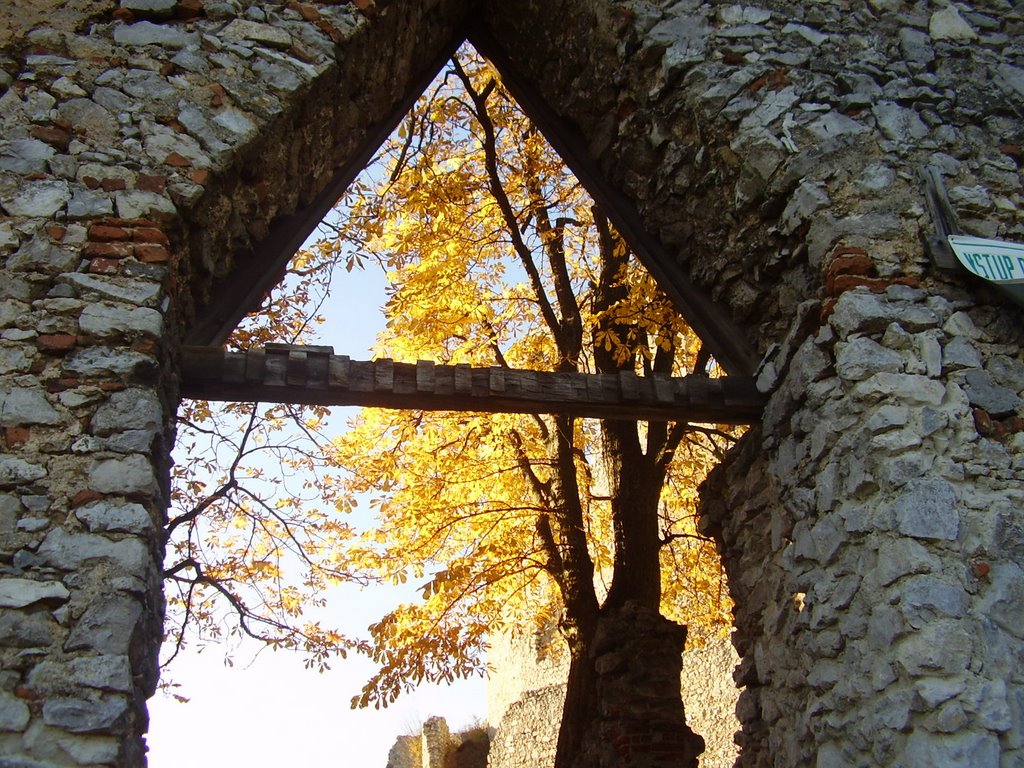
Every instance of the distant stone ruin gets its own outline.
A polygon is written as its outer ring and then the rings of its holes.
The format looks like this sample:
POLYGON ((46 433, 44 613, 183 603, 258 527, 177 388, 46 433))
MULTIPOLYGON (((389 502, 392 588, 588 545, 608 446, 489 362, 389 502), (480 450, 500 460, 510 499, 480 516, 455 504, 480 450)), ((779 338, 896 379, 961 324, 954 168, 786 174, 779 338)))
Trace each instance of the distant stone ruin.
POLYGON ((419 735, 399 736, 389 753, 387 768, 487 768, 488 734, 486 727, 472 728, 452 735, 445 719, 441 717, 430 717, 423 724, 419 735))

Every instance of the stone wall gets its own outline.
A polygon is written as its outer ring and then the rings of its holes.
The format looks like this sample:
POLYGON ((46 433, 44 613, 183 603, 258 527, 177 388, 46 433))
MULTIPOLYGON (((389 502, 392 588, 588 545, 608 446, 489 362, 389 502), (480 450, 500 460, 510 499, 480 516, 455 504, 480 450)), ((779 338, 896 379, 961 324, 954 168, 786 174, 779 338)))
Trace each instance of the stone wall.
POLYGON ((704 529, 719 538, 737 607, 736 645, 742 657, 743 765, 1005 765, 1020 763, 1024 689, 1016 661, 1024 645, 1020 617, 1021 319, 1019 309, 973 278, 935 269, 921 243, 934 226, 926 212, 918 168, 928 163, 941 173, 962 227, 972 234, 1024 241, 1020 167, 1024 65, 1020 8, 1000 1, 965 4, 874 1, 814 3, 598 3, 544 4, 561 24, 532 29, 519 4, 492 27, 501 39, 527 41, 519 63, 552 101, 576 93, 561 105, 591 141, 591 151, 641 208, 648 226, 677 250, 681 264, 745 321, 765 356, 759 384, 772 395, 762 428, 752 431, 704 488, 704 529), (584 49, 553 54, 562 29, 596 29, 584 49))
POLYGON ((454 34, 455 3, 397 3, 369 17, 352 6, 273 3, 122 1, 51 4, 51 13, 5 14, 0 69, 0 491, 0 758, 4 766, 145 765, 146 698, 155 690, 163 611, 160 573, 176 393, 175 354, 180 332, 274 222, 311 198, 336 166, 345 160, 454 34))
POLYGON ((398 737, 389 752, 387 768, 486 768, 489 739, 486 728, 478 727, 452 734, 445 719, 441 717, 431 717, 424 722, 419 735, 398 737))
MULTIPOLYGON (((581 132, 594 161, 694 280, 730 309, 764 356, 759 383, 772 396, 761 427, 750 432, 704 487, 704 526, 720 543, 737 607, 735 642, 741 657, 743 766, 909 765, 1010 766, 1024 759, 1021 472, 1023 466, 1021 312, 986 284, 932 266, 921 243, 931 230, 918 173, 923 163, 938 169, 964 231, 1023 242, 1024 18, 1018 5, 1001 0, 965 3, 883 0, 724 3, 693 0, 495 0, 474 5, 473 13, 558 115, 581 132)), ((0 752, 9 763, 140 766, 162 611, 159 580, 179 334, 224 286, 243 275, 252 250, 281 221, 313 198, 457 32, 470 3, 453 0, 377 0, 376 4, 253 0, 48 0, 44 8, 5 18, 0 40, 0 576, 0 752)))
MULTIPOLYGON (((488 652, 488 718, 492 731, 488 768, 538 768, 553 765, 569 667, 568 649, 552 628, 532 634, 506 635, 494 638, 488 652)), ((699 762, 701 768, 731 768, 738 753, 732 738, 739 727, 735 714, 739 693, 733 680, 733 671, 739 661, 727 638, 708 638, 701 642, 689 640, 683 655, 681 690, 688 725, 705 740, 706 749, 699 762)))

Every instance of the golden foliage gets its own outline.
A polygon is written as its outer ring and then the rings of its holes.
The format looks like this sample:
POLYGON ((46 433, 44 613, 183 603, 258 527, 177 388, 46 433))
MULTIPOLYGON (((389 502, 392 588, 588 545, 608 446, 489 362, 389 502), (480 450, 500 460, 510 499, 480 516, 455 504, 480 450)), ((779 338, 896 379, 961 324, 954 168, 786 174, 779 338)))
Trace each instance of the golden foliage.
MULTIPOLYGON (((305 649, 317 663, 355 646, 371 655, 380 668, 352 704, 383 706, 420 681, 443 681, 482 672, 488 634, 505 629, 522 632, 544 624, 565 605, 576 534, 585 534, 585 558, 594 564, 593 592, 600 600, 614 571, 616 541, 602 424, 513 414, 436 413, 364 410, 345 433, 327 442, 321 433, 323 410, 237 405, 218 415, 203 403, 191 403, 184 412, 185 448, 192 462, 176 469, 172 545, 181 582, 171 602, 208 633, 220 632, 214 598, 247 595, 242 616, 263 616, 264 641, 305 649), (362 645, 312 623, 297 625, 303 610, 329 583, 416 583, 421 599, 385 613, 362 645), (377 522, 367 530, 354 530, 344 520, 359 498, 369 498, 377 522), (254 452, 268 452, 284 472, 274 477, 248 461, 254 452), (303 568, 302 585, 286 586, 285 565, 303 568), (250 479, 267 481, 274 493, 246 491, 250 479), (578 503, 579 523, 567 524, 566 507, 578 503)), ((486 64, 461 54, 383 147, 374 172, 351 186, 328 236, 296 256, 290 289, 276 292, 234 342, 244 346, 308 335, 310 310, 334 265, 350 270, 376 264, 387 271, 390 287, 377 354, 400 360, 584 371, 623 369, 687 373, 701 344, 595 207, 593 202, 510 98, 486 64)), ((637 438, 664 459, 663 485, 658 504, 663 612, 705 634, 728 628, 731 608, 713 546, 695 531, 696 488, 730 437, 725 432, 639 424, 637 438)))

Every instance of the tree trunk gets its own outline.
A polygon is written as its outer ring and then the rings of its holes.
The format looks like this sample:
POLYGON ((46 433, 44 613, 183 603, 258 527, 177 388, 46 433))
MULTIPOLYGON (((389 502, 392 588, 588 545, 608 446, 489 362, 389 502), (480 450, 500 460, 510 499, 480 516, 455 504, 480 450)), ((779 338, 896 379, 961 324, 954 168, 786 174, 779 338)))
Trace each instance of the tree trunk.
POLYGON ((698 755, 704 751, 704 740, 687 726, 680 691, 682 655, 687 629, 662 617, 659 613, 631 600, 624 605, 602 609, 595 632, 583 653, 572 657, 555 764, 555 768, 696 768, 698 755))

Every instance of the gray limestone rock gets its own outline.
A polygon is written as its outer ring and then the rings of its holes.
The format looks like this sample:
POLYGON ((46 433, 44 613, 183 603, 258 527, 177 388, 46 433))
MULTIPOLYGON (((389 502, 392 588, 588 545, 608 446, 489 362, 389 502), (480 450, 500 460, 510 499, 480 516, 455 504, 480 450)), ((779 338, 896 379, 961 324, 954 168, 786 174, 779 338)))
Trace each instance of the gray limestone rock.
POLYGON ((47 475, 45 467, 9 455, 0 457, 0 487, 13 487, 41 479, 47 475))
POLYGON ((130 350, 101 347, 88 347, 74 352, 66 358, 64 368, 68 373, 90 378, 108 376, 129 377, 143 374, 151 369, 156 364, 150 356, 130 350))
POLYGON ((899 373, 904 365, 903 357, 898 353, 884 347, 867 337, 858 337, 849 342, 841 342, 836 345, 836 371, 842 378, 852 381, 861 381, 879 372, 899 373))
POLYGON ((970 25, 964 20, 956 6, 949 5, 933 13, 929 21, 929 34, 934 41, 947 40, 964 42, 973 40, 977 38, 977 34, 970 25))
POLYGON ((885 137, 900 146, 909 146, 928 134, 928 128, 916 111, 902 106, 892 101, 880 101, 874 105, 872 110, 879 128, 885 137))
POLYGON ((922 729, 915 729, 908 738, 906 752, 906 764, 910 766, 943 766, 943 768, 1000 768, 998 736, 988 731, 966 730, 960 733, 946 734, 929 732, 922 729))
POLYGON ((855 385, 853 392, 856 397, 869 401, 888 400, 895 402, 901 401, 925 405, 938 406, 943 400, 946 390, 941 382, 924 376, 884 372, 874 374, 855 385))
POLYGON ((1009 415, 1021 406, 1021 399, 1014 391, 998 385, 992 380, 992 376, 985 370, 977 369, 970 369, 966 374, 964 390, 971 405, 981 408, 993 416, 998 417, 1009 415))
POLYGON ((26 703, 7 692, 0 690, 0 731, 15 732, 20 732, 26 727, 30 719, 30 712, 26 703))
POLYGON ((43 705, 43 720, 47 725, 65 728, 73 733, 84 733, 106 731, 114 727, 118 720, 128 712, 128 702, 125 696, 99 696, 95 698, 61 697, 48 697, 43 705))
POLYGON ((48 518, 35 518, 27 517, 19 520, 17 524, 17 530, 31 533, 41 531, 47 529, 51 523, 48 518))
POLYGON ((963 616, 967 608, 968 598, 967 594, 961 586, 953 584, 931 575, 911 576, 899 584, 900 600, 900 609, 907 621, 908 625, 916 629, 938 617, 959 618, 963 616))
POLYGON ((118 45, 131 46, 143 46, 154 45, 174 49, 183 48, 197 40, 197 34, 184 32, 178 27, 160 25, 147 21, 126 25, 117 25, 114 29, 114 40, 118 45))
POLYGON ((15 648, 44 648, 53 644, 59 629, 52 616, 59 611, 68 608, 67 603, 54 611, 34 611, 16 610, 0 611, 0 642, 15 648))
POLYGON ((119 90, 104 86, 97 86, 93 92, 92 97, 93 101, 105 108, 111 113, 116 114, 124 112, 131 108, 133 102, 126 94, 119 90))
POLYGON ((805 181, 797 187, 782 214, 778 230, 784 234, 790 234, 800 227, 815 211, 829 204, 830 200, 827 194, 820 184, 805 181))
POLYGON ((164 417, 161 404, 155 393, 147 389, 130 388, 112 394, 109 400, 96 411, 90 425, 94 434, 104 436, 127 430, 143 430, 154 435, 161 429, 164 417))
POLYGON ((0 426, 8 427, 38 424, 53 425, 61 422, 61 416, 48 401, 43 391, 34 389, 1 387, 0 392, 0 426))
POLYGON ((910 538, 886 538, 879 548, 877 564, 874 575, 881 586, 888 586, 906 575, 931 573, 940 567, 940 560, 929 552, 925 546, 910 538))
POLYGON ((61 582, 53 581, 46 582, 26 579, 7 577, 0 580, 0 607, 15 608, 20 608, 44 601, 53 601, 62 602, 68 599, 71 594, 61 582))
POLYGON ((178 120, 189 132, 195 138, 215 157, 230 149, 229 145, 222 140, 212 125, 206 113, 195 106, 189 106, 179 112, 178 120))
POLYGON ((989 583, 982 592, 978 608, 988 619, 1018 638, 1024 637, 1024 568, 1013 562, 1004 562, 993 568, 989 575, 989 583))
POLYGON ((151 307, 156 305, 161 295, 161 286, 156 283, 137 280, 127 280, 115 277, 94 275, 83 273, 69 273, 61 276, 63 280, 77 288, 80 297, 86 300, 109 299, 115 301, 151 307))
POLYGON ((957 538, 959 531, 959 513, 953 488, 947 481, 936 478, 923 478, 909 481, 903 488, 893 504, 894 522, 900 533, 920 539, 945 540, 951 541, 957 538))
POLYGON ((292 44, 291 36, 285 30, 275 26, 242 19, 236 19, 229 24, 221 31, 220 36, 226 40, 238 42, 249 41, 284 49, 289 48, 292 44))
POLYGON ((718 9, 717 14, 719 20, 726 24, 732 25, 761 24, 771 19, 772 14, 768 9, 740 4, 723 5, 718 9))
POLYGON ((258 74, 265 84, 279 92, 290 93, 299 89, 303 84, 304 80, 295 68, 279 62, 261 59, 253 65, 253 71, 258 74))
POLYGON ((1024 101, 1024 68, 1014 66, 1008 63, 1004 63, 999 65, 997 72, 996 81, 1001 87, 1005 91, 1013 97, 1024 101))
POLYGON ((212 122, 228 130, 235 137, 236 141, 246 141, 254 137, 257 130, 255 125, 245 113, 237 109, 228 107, 213 117, 212 122))
POLYGON ((140 539, 130 538, 114 541, 100 535, 81 533, 69 533, 61 528, 55 528, 46 537, 36 553, 43 563, 66 570, 73 570, 79 568, 86 562, 96 560, 105 560, 117 565, 126 572, 132 574, 143 574, 151 564, 151 558, 145 545, 140 539))
POLYGON ((15 530, 16 523, 21 510, 21 505, 17 497, 6 494, 0 494, 0 534, 7 533, 15 530))
POLYGON ((13 373, 23 373, 29 370, 36 356, 31 349, 21 345, 12 346, 2 345, 0 348, 0 374, 13 373))
POLYGON ((63 663, 55 659, 46 659, 35 667, 29 675, 29 685, 44 693, 78 692, 75 690, 82 687, 104 690, 130 692, 132 688, 130 659, 125 655, 103 655, 101 656, 82 656, 63 663))
POLYGON ((944 371, 953 371, 968 368, 979 368, 982 363, 981 353, 966 337, 958 336, 950 340, 942 351, 942 366, 944 371))
POLYGON ((921 30, 908 27, 904 27, 899 31, 900 48, 905 58, 911 61, 926 65, 934 61, 935 55, 930 36, 921 30))
POLYGON ((993 355, 986 361, 985 368, 995 383, 1016 392, 1024 391, 1024 362, 1005 355, 993 355))
POLYGON ((63 733, 55 737, 55 741, 61 750, 73 759, 77 765, 115 765, 120 751, 120 743, 118 737, 93 734, 77 734, 63 733))
POLYGON ((955 696, 959 695, 966 687, 965 681, 961 678, 954 678, 950 679, 927 677, 914 682, 915 691, 929 708, 934 708, 955 696))
POLYGON ((76 517, 84 523, 91 532, 105 532, 110 531, 136 533, 144 533, 153 529, 154 525, 151 517, 142 505, 135 503, 126 503, 120 504, 103 500, 89 503, 80 507, 75 510, 76 517))
POLYGON ((68 205, 68 218, 73 219, 90 219, 110 215, 113 211, 113 204, 109 194, 99 191, 76 189, 68 205))
POLYGON ((0 205, 10 216, 19 216, 49 218, 63 208, 71 196, 70 188, 67 182, 62 180, 37 180, 26 182, 19 186, 18 190, 12 197, 0 197, 0 205))
POLYGON ((80 650, 84 649, 104 654, 112 654, 116 659, 129 652, 131 641, 143 612, 142 607, 139 601, 127 595, 120 594, 112 597, 106 596, 90 605, 75 624, 65 645, 65 650, 80 650))
POLYGON ((909 634, 897 643, 896 657, 907 673, 913 676, 930 675, 935 673, 956 674, 964 672, 970 663, 972 651, 972 642, 971 637, 960 622, 952 619, 941 619, 926 624, 915 632, 909 634))
POLYGON ((0 155, 0 170, 5 170, 24 175, 36 174, 45 172, 48 160, 56 154, 56 150, 48 144, 33 138, 12 140, 0 155))
POLYGON ((141 494, 154 494, 157 490, 157 484, 153 468, 145 456, 134 454, 121 458, 96 461, 89 470, 90 487, 102 493, 141 494))
MULTIPOLYGON (((175 215, 177 210, 174 204, 169 198, 155 192, 144 190, 117 191, 115 198, 118 217, 129 219, 149 218, 164 219, 175 215)), ((208 160, 202 164, 208 164, 208 160)), ((166 152, 163 157, 166 158, 166 152)))
POLYGON ((113 336, 142 334, 153 337, 159 336, 162 328, 162 316, 157 310, 144 307, 128 307, 105 303, 89 304, 83 311, 79 319, 79 325, 82 331, 100 338, 108 338, 113 336))
POLYGON ((120 7, 132 11, 137 15, 154 18, 163 18, 173 16, 174 9, 177 4, 177 0, 120 0, 120 7))
POLYGON ((76 133, 84 136, 102 145, 108 145, 114 142, 120 135, 120 127, 115 116, 102 106, 88 98, 76 98, 62 103, 58 109, 60 117, 75 126, 76 133))

